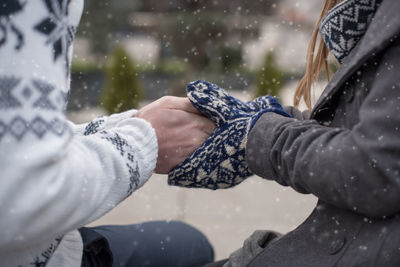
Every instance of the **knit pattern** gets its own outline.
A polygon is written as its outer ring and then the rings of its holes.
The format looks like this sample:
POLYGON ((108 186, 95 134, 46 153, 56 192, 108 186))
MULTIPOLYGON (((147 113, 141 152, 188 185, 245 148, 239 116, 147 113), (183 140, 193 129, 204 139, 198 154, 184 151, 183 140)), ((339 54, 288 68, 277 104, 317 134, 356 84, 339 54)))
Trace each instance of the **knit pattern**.
POLYGON ((24 4, 17 0, 13 1, 6 1, 5 3, 1 2, 0 7, 0 48, 11 38, 15 37, 14 46, 15 50, 20 50, 24 43, 24 36, 21 30, 16 25, 13 20, 13 16, 16 15, 23 10, 24 4))
POLYGON ((109 142, 118 150, 120 154, 124 159, 127 168, 129 172, 129 178, 130 182, 129 187, 127 191, 127 196, 131 195, 138 187, 140 182, 139 178, 140 176, 138 158, 135 154, 134 149, 128 142, 128 141, 123 138, 117 133, 110 133, 106 131, 102 131, 99 133, 101 138, 109 142))
POLYGON ((33 262, 30 263, 31 266, 39 267, 46 266, 46 264, 49 260, 60 243, 62 239, 61 235, 60 237, 56 238, 53 243, 51 243, 47 249, 43 251, 40 255, 36 256, 33 262))
POLYGON ((18 108, 22 106, 21 102, 20 101, 13 93, 13 92, 17 87, 21 80, 20 78, 12 77, 0 77, 0 109, 7 109, 18 108))
POLYGON ((102 129, 105 122, 105 119, 102 117, 100 117, 93 120, 86 125, 83 135, 87 136, 90 135, 94 134, 98 132, 102 129))
MULTIPOLYGON (((0 76, 0 110, 17 111, 32 109, 42 111, 57 111, 64 113, 66 98, 64 93, 59 91, 55 90, 55 86, 45 81, 37 79, 33 79, 27 82, 21 78, 14 76, 0 76)), ((12 137, 15 141, 20 141, 25 137, 29 135, 34 136, 40 140, 47 134, 60 137, 66 134, 71 135, 70 129, 65 121, 57 115, 46 116, 39 114, 32 118, 28 118, 18 115, 6 119, 0 117, 0 141, 7 136, 12 137)))
POLYGON ((52 52, 54 55, 54 62, 60 57, 64 57, 66 76, 69 76, 70 62, 69 55, 68 51, 73 42, 76 30, 76 27, 68 24, 68 15, 69 7, 71 0, 58 1, 50 0, 43 0, 48 10, 48 17, 45 18, 36 25, 35 26, 35 30, 47 36, 46 44, 52 46, 52 52))
POLYGON ((32 120, 26 119, 20 116, 16 116, 9 122, 4 122, 0 120, 0 142, 5 136, 9 136, 17 141, 21 141, 25 136, 30 135, 34 136, 38 139, 42 139, 45 135, 54 135, 59 137, 63 136, 67 134, 70 136, 72 133, 66 122, 56 117, 48 121, 40 116, 35 116, 32 120))
POLYGON ((4 76, 0 75, 0 110, 23 108, 28 109, 30 108, 39 110, 58 111, 65 113, 65 106, 67 101, 67 97, 66 93, 56 89, 56 86, 46 81, 39 79, 32 79, 28 81, 24 81, 22 77, 12 76, 4 76))
POLYGON ((342 63, 344 58, 348 55, 361 39, 364 35, 367 29, 369 24, 372 20, 378 7, 382 0, 346 0, 334 7, 321 22, 319 29, 322 37, 327 47, 340 63, 342 63))
POLYGON ((248 103, 236 99, 228 95, 224 90, 213 84, 202 81, 197 81, 187 85, 187 95, 192 104, 204 115, 214 121, 217 127, 201 147, 194 152, 192 156, 187 159, 171 171, 168 176, 168 181, 170 185, 174 185, 186 187, 195 187, 213 189, 230 188, 240 183, 252 174, 248 168, 246 161, 246 151, 247 135, 259 117, 266 112, 275 112, 285 116, 289 116, 276 99, 270 96, 265 96, 248 103))

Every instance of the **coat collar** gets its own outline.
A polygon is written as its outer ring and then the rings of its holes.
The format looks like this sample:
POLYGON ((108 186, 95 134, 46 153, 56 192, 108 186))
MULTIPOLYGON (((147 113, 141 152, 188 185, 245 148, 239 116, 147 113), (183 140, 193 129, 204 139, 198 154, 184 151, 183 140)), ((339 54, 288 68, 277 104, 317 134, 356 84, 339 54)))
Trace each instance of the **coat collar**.
POLYGON ((393 36, 400 33, 400 21, 399 17, 400 7, 400 0, 383 0, 372 21, 367 31, 364 36, 350 54, 344 59, 343 63, 333 77, 314 107, 311 114, 311 118, 315 117, 322 106, 327 103, 343 84, 371 55, 378 52, 387 46, 393 36))

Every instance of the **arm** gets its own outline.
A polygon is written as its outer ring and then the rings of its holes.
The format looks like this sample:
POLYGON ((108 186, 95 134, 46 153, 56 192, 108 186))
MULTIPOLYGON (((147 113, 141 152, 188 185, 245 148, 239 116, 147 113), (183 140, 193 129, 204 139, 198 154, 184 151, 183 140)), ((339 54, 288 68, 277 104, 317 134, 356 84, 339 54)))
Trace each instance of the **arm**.
POLYGON ((398 75, 400 69, 399 50, 399 41, 387 49, 380 63, 375 80, 368 95, 359 109, 359 122, 351 129, 325 127, 312 120, 300 120, 287 118, 271 113, 266 114, 261 117, 249 135, 247 147, 247 159, 250 169, 262 177, 274 179, 281 184, 289 186, 302 193, 311 193, 326 202, 369 216, 382 216, 394 214, 400 210, 400 182, 399 170, 400 148, 399 135, 400 119, 398 115, 400 103, 400 81, 398 75))
POLYGON ((70 7, 68 16, 60 21, 55 20, 66 14, 60 11, 52 20, 48 19, 55 8, 61 8, 56 1, 36 1, 27 1, 23 9, 10 18, 15 26, 19 28, 24 37, 24 45, 17 50, 12 42, 12 38, 0 47, 0 210, 2 214, 0 221, 0 227, 7 230, 0 232, 0 250, 4 253, 51 240, 98 218, 112 209, 147 181, 157 164, 159 172, 166 172, 189 155, 200 145, 213 129, 213 124, 198 114, 186 98, 163 98, 138 112, 132 111, 97 119, 87 125, 74 125, 67 121, 64 111, 65 99, 69 85, 68 64, 71 54, 70 45, 71 30, 77 27, 77 1, 67 1, 61 2, 70 7), (53 22, 60 23, 67 27, 56 28, 56 35, 52 37, 53 22), (62 38, 58 43, 56 37, 62 38))
POLYGON ((1 218, 0 227, 7 230, 0 232, 0 250, 4 252, 46 241, 62 235, 71 230, 89 223, 109 211, 139 187, 148 179, 156 164, 157 154, 157 140, 155 132, 149 123, 139 118, 124 117, 115 122, 112 128, 99 132, 93 131, 91 135, 72 135, 73 129, 66 119, 63 109, 65 105, 65 96, 69 86, 68 63, 72 51, 68 45, 71 41, 71 32, 78 26, 78 19, 82 8, 76 6, 79 1, 71 1, 68 16, 65 7, 57 6, 49 7, 50 1, 27 1, 7 22, 19 31, 22 37, 17 48, 12 30, 8 32, 7 41, 0 45, 0 201, 1 218), (58 12, 59 7, 63 11, 51 20, 54 14, 50 11, 58 12), (59 27, 64 23, 68 24, 64 33, 59 27))
POLYGON ((115 128, 88 136, 71 136, 68 124, 63 124, 64 131, 54 134, 55 126, 50 126, 54 116, 59 119, 60 123, 65 123, 65 119, 59 114, 52 114, 41 111, 32 112, 33 119, 17 111, 15 115, 7 111, 1 114, 1 122, 11 127, 19 117, 31 123, 27 124, 26 134, 19 139, 11 132, 6 133, 0 141, 0 152, 2 176, 0 190, 0 201, 3 212, 8 214, 0 219, 0 226, 9 230, 1 232, 0 247, 10 249, 31 242, 36 242, 60 235, 92 221, 106 213, 127 197, 147 180, 155 167, 157 155, 157 139, 155 133, 150 124, 140 119, 132 118, 124 120, 117 124, 115 128), (46 129, 42 136, 38 136, 39 122, 46 123, 50 128, 46 129), (18 236, 23 236, 24 240, 19 242, 18 236))

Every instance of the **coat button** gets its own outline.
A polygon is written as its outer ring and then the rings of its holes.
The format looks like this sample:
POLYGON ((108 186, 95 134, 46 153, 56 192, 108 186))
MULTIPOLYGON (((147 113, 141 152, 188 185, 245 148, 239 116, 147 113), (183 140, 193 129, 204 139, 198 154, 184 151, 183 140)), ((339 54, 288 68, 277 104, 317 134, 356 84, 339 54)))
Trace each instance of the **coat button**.
POLYGON ((333 255, 337 254, 344 246, 346 242, 346 238, 344 237, 340 237, 342 238, 337 238, 336 240, 332 241, 329 251, 330 254, 333 255))

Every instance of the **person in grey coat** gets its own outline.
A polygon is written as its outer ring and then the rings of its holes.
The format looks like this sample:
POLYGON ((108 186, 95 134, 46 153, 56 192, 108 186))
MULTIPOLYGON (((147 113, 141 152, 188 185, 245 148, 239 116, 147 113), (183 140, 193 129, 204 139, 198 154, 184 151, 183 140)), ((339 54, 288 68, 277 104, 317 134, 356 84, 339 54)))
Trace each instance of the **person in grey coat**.
POLYGON ((311 266, 400 266, 400 31, 400 1, 396 0, 348 0, 342 1, 326 0, 324 11, 319 22, 319 29, 324 43, 315 54, 317 31, 310 47, 307 72, 295 95, 295 103, 302 97, 310 107, 310 89, 312 82, 326 63, 327 49, 338 59, 340 66, 311 112, 301 112, 294 107, 285 108, 293 117, 287 117, 271 112, 264 113, 257 121, 247 136, 246 159, 250 170, 261 177, 274 180, 282 185, 291 187, 301 193, 311 193, 319 198, 317 206, 303 224, 287 234, 279 237, 271 232, 257 233, 245 242, 244 247, 237 251, 228 259, 207 266, 300 266, 304 267, 311 266))

